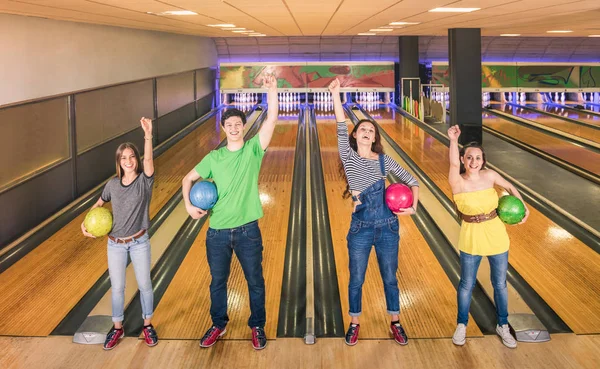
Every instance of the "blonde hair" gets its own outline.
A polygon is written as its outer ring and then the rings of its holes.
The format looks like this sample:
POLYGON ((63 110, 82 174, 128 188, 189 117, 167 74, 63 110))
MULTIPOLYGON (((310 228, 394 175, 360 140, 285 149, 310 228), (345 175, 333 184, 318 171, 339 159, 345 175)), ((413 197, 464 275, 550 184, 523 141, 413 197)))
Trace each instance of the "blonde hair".
POLYGON ((119 145, 116 151, 115 157, 116 165, 116 175, 120 180, 123 176, 123 170, 120 164, 121 157, 123 153, 126 149, 130 149, 133 151, 137 163, 136 170, 139 175, 143 170, 143 166, 142 162, 140 158, 139 150, 137 148, 134 144, 130 142, 126 142, 119 145))

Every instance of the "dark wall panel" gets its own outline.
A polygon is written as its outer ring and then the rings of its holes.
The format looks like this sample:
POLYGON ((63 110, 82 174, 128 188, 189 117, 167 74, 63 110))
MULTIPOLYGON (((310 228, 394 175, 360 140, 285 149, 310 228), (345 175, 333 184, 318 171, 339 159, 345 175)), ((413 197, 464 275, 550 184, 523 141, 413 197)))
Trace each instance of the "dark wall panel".
POLYGON ((0 249, 43 221, 72 201, 71 174, 71 161, 69 160, 29 180, 0 194, 0 219, 0 249))

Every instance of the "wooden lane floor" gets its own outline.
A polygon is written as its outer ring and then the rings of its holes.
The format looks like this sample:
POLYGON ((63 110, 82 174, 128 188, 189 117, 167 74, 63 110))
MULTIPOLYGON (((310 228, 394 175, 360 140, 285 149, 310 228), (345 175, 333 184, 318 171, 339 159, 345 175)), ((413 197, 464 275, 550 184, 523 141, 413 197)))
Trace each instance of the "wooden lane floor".
MULTIPOLYGON (((291 120, 279 120, 270 145, 264 157, 259 178, 259 188, 264 216, 259 222, 263 240, 263 267, 266 289, 266 301, 267 321, 265 328, 269 340, 276 338, 280 296, 281 292, 291 194, 296 137, 297 133, 297 116, 291 120)), ((157 307, 152 321, 162 339, 200 339, 212 324, 209 312, 210 306, 209 287, 211 280, 206 254, 205 242, 208 225, 205 224, 192 246, 157 307)), ((224 339, 250 339, 251 335, 247 322, 250 315, 247 285, 240 264, 234 256, 232 263, 228 286, 228 314, 230 319, 224 339)), ((194 164, 199 162, 203 156, 199 155, 193 159, 194 164)))
POLYGON ((561 139, 542 133, 530 128, 487 113, 483 113, 483 125, 486 126, 550 154, 598 175, 600 175, 600 155, 590 150, 578 146, 561 139))
MULTIPOLYGON (((81 233, 80 225, 86 215, 84 212, 0 275, 0 316, 7 317, 0 320, 0 335, 47 336, 107 269, 106 252, 107 237, 92 239, 84 237, 81 233)), ((155 182, 150 209, 151 219, 180 187, 182 176, 194 166, 196 158, 203 156, 218 144, 221 139, 218 128, 217 118, 213 117, 189 134, 167 151, 155 159, 155 182)))
POLYGON ((127 337, 112 351, 104 352, 99 345, 77 345, 72 343, 70 337, 53 336, 44 338, 0 337, 0 367, 10 369, 26 368, 69 369, 139 368, 148 369, 208 368, 215 369, 246 368, 291 368, 295 369, 322 368, 368 369, 428 368, 465 369, 475 368, 498 369, 512 368, 527 369, 595 369, 600 359, 600 335, 555 334, 549 342, 534 344, 520 343, 517 349, 512 350, 505 348, 496 335, 469 339, 464 347, 455 347, 449 339, 414 339, 406 347, 399 347, 393 340, 362 340, 354 347, 347 347, 340 338, 320 338, 315 345, 306 345, 298 338, 281 338, 269 343, 265 350, 256 353, 248 342, 236 340, 220 342, 209 349, 200 349, 196 340, 161 340, 156 347, 148 348, 142 340, 127 337))
MULTIPOLYGON (((410 217, 399 217, 400 229, 399 269, 397 275, 400 292, 400 318, 409 338, 431 338, 452 337, 456 326, 456 291, 413 221, 410 217)), ((349 281, 348 262, 347 235, 353 209, 351 200, 341 198, 347 184, 339 171, 340 160, 337 145, 336 120, 319 119, 317 123, 327 198, 338 280, 345 326, 349 325, 348 285, 349 281)), ((363 288, 360 338, 377 339, 390 337, 389 324, 382 282, 374 250, 372 250, 363 288)), ((467 336, 482 336, 476 324, 468 324, 467 336)), ((349 125, 350 132, 353 125, 349 125)))
POLYGON ((600 130, 570 122, 556 117, 552 117, 547 115, 530 110, 516 107, 509 105, 497 105, 493 107, 502 112, 521 118, 527 119, 535 122, 547 127, 556 129, 561 131, 567 133, 599 143, 600 143, 600 130))
POLYGON ((586 112, 575 109, 566 109, 556 105, 542 104, 544 105, 537 105, 531 106, 541 110, 546 111, 546 112, 558 115, 590 124, 600 126, 600 116, 586 113, 586 112))
MULTIPOLYGON (((582 334, 600 333, 600 283, 600 255, 584 244, 536 210, 533 206, 529 206, 531 214, 527 222, 523 225, 507 227, 511 243, 509 254, 509 261, 516 270, 569 326, 575 333, 582 334)), ((393 118, 390 112, 381 111, 383 118, 378 121, 382 127, 448 197, 452 198, 447 176, 449 166, 448 159, 448 147, 433 138, 407 119, 398 114, 393 118)))

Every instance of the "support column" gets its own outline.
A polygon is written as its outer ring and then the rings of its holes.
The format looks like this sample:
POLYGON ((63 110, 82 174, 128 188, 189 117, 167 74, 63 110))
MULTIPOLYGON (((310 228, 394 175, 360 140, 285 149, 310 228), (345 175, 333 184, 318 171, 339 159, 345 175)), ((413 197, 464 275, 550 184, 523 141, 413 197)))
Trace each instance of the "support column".
POLYGON ((460 124, 461 132, 460 143, 465 144, 472 141, 482 143, 482 115, 481 62, 481 31, 477 28, 462 29, 448 29, 448 39, 450 82, 450 124, 460 124))
MULTIPOLYGON (((399 62, 396 75, 395 74, 396 80, 395 82, 396 90, 395 96, 397 105, 401 103, 401 97, 400 95, 401 87, 400 83, 402 78, 419 78, 419 63, 418 36, 399 36, 399 62)), ((413 99, 419 99, 420 91, 413 90, 413 99)))

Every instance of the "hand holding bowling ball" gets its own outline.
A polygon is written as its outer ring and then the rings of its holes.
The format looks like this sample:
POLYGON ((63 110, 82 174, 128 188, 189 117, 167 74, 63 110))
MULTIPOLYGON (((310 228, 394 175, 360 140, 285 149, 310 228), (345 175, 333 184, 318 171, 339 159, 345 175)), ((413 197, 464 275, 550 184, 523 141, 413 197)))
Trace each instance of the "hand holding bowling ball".
POLYGON ((389 186, 386 190, 385 197, 386 204, 391 211, 400 215, 407 215, 414 214, 414 210, 412 207, 414 201, 413 196, 411 189, 407 186, 403 184, 399 183, 394 183, 389 186))
POLYGON ((510 195, 505 195, 500 198, 498 204, 497 212, 498 216, 504 223, 512 225, 515 224, 521 224, 525 222, 528 215, 528 211, 525 207, 522 201, 518 198, 514 196, 510 195))
POLYGON ((208 210, 214 207, 218 199, 217 189, 213 182, 207 181, 199 181, 193 185, 190 191, 190 201, 194 208, 188 208, 186 209, 193 219, 199 219, 206 214, 208 210))
POLYGON ((104 236, 108 234, 112 228, 113 222, 112 214, 108 209, 101 207, 96 207, 88 212, 81 226, 82 231, 85 236, 93 238, 104 236))

